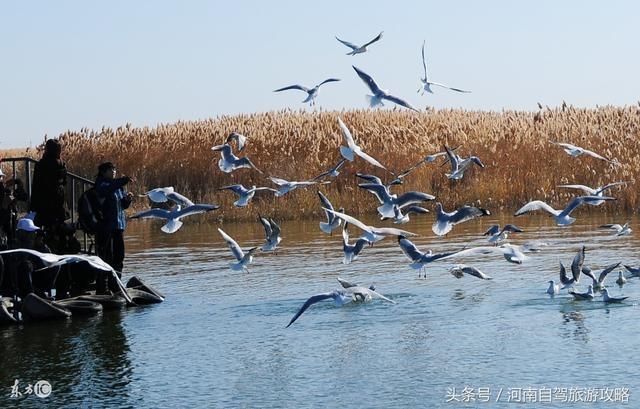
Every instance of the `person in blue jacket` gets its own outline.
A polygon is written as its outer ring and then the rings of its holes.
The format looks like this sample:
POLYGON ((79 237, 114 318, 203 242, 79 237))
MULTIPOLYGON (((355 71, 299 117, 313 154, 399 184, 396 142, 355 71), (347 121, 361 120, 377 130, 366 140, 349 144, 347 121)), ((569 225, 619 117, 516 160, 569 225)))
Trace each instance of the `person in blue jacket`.
MULTIPOLYGON (((117 169, 113 163, 106 162, 99 165, 95 186, 96 191, 104 200, 102 207, 102 219, 99 223, 96 234, 96 250, 98 255, 118 272, 122 272, 125 253, 123 235, 126 225, 126 216, 124 210, 130 206, 133 195, 125 190, 125 186, 134 179, 127 176, 116 178, 117 169)), ((96 293, 104 294, 109 289, 115 289, 115 279, 109 274, 102 274, 96 282, 96 293)))

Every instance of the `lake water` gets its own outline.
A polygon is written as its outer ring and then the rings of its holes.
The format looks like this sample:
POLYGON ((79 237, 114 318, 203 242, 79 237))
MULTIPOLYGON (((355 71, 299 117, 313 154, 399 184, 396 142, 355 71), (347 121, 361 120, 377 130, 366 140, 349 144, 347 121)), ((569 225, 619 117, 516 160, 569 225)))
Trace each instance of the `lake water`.
MULTIPOLYGON (((633 278, 620 290, 615 283, 618 269, 606 279, 611 294, 631 297, 622 305, 605 305, 600 297, 590 302, 576 302, 565 292, 552 299, 545 293, 548 279, 558 280, 558 261, 569 265, 580 245, 587 245, 586 264, 599 273, 601 267, 618 261, 635 266, 640 264, 638 235, 616 238, 596 227, 604 222, 624 221, 624 217, 582 216, 571 228, 557 228, 549 217, 537 216, 514 218, 494 216, 456 226, 448 238, 435 237, 430 230, 431 216, 415 219, 403 227, 420 234, 414 241, 422 250, 444 251, 486 243, 480 234, 494 222, 516 222, 527 231, 511 238, 514 244, 543 239, 550 244, 521 265, 509 264, 499 256, 461 259, 495 278, 489 282, 470 277, 457 279, 447 272, 451 262, 437 262, 428 266, 427 278, 418 278, 392 237, 365 249, 356 262, 343 266, 340 233, 329 236, 320 232, 317 221, 281 223, 284 237, 278 254, 257 255, 248 274, 229 270, 231 255, 217 231, 218 224, 187 224, 173 236, 159 232, 160 223, 132 221, 126 233, 125 280, 134 272, 168 296, 163 304, 106 312, 94 317, 0 328, 0 407, 116 407, 120 408, 205 407, 511 407, 519 400, 527 407, 569 407, 619 407, 624 399, 629 407, 640 407, 640 379, 638 375, 640 278, 633 278), (398 303, 391 304, 380 301, 336 307, 331 301, 314 305, 289 328, 284 327, 309 296, 338 288, 337 276, 365 285, 375 284, 377 290, 398 303), (43 379, 51 383, 52 392, 48 399, 26 394, 19 398, 10 397, 16 379, 20 390, 43 379)), ((244 248, 260 244, 263 232, 259 223, 222 225, 244 248)), ((589 279, 583 278, 577 289, 585 291, 589 279)))

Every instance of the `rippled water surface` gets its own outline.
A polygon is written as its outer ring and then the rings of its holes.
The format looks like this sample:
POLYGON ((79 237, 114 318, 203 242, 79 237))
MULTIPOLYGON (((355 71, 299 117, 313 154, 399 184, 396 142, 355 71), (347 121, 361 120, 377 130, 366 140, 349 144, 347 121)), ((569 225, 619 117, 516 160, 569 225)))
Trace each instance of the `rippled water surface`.
MULTIPOLYGON (((229 270, 230 253, 213 225, 186 224, 176 235, 163 234, 156 223, 132 223, 127 230, 125 279, 135 273, 167 295, 163 304, 102 313, 95 317, 0 328, 0 407, 150 407, 456 407, 513 406, 506 400, 519 389, 573 388, 629 388, 629 407, 640 407, 640 378, 638 374, 640 278, 631 279, 622 290, 615 283, 617 269, 607 280, 611 294, 631 297, 622 305, 604 305, 600 296, 591 302, 577 302, 564 293, 553 300, 546 295, 547 280, 558 279, 558 261, 569 264, 580 245, 587 245, 586 263, 596 270, 616 261, 640 266, 638 233, 617 239, 596 227, 610 218, 583 216, 571 228, 556 228, 548 217, 532 217, 515 219, 527 232, 513 238, 512 244, 544 239, 549 245, 518 266, 496 257, 464 258, 495 279, 487 282, 470 277, 457 279, 448 273, 449 261, 430 264, 426 280, 417 276, 392 237, 366 249, 354 264, 342 265, 341 236, 320 233, 317 222, 282 222, 284 240, 277 254, 257 255, 247 274, 229 270), (309 296, 337 288, 337 276, 362 284, 375 284, 377 290, 396 301, 397 305, 379 301, 337 307, 327 301, 311 307, 291 328, 284 327, 309 296), (44 400, 33 395, 11 398, 11 387, 17 378, 22 388, 41 379, 50 381, 54 393, 44 400), (471 397, 479 399, 478 388, 488 388, 492 403, 445 402, 466 388, 474 388, 471 397)), ((431 217, 411 221, 405 228, 422 235, 414 240, 420 249, 440 251, 485 244, 481 234, 493 222, 514 222, 506 215, 458 225, 447 238, 434 237, 430 229, 431 217)), ((245 248, 259 244, 263 233, 258 224, 225 224, 223 228, 245 248)), ((556 401, 547 407, 566 407, 573 404, 556 401)), ((596 406, 617 407, 621 404, 600 402, 596 406)), ((587 280, 583 278, 578 289, 586 291, 587 280)))

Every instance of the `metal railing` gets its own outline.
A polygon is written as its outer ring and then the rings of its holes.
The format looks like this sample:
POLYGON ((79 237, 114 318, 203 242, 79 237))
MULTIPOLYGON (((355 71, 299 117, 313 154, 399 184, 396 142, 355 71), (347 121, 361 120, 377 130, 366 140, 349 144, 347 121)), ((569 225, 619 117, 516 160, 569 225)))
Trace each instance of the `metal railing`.
MULTIPOLYGON (((81 194, 94 185, 94 182, 81 176, 67 172, 67 191, 65 196, 67 205, 70 211, 71 219, 71 223, 76 223, 77 205, 78 199, 81 194), (77 186, 79 187, 80 194, 76 198, 77 186)), ((33 173, 33 165, 39 161, 29 157, 17 157, 15 158, 4 158, 0 159, 0 163, 11 163, 11 170, 12 178, 15 180, 21 176, 20 174, 24 175, 25 190, 29 204, 31 200, 33 173)), ((82 251, 86 253, 90 250, 88 237, 86 233, 82 230, 82 243, 83 247, 82 251)))

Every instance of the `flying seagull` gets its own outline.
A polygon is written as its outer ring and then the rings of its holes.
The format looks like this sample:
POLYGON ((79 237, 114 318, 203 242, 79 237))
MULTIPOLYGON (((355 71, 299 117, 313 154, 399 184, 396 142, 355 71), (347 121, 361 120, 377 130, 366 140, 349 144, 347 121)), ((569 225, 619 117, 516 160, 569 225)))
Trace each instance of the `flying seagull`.
POLYGON ((245 146, 247 137, 244 135, 236 132, 232 132, 227 136, 226 141, 226 143, 229 144, 233 141, 235 140, 237 144, 237 147, 239 152, 243 150, 245 146))
MULTIPOLYGON (((320 222, 319 225, 320 228, 324 233, 331 234, 334 229, 340 227, 342 220, 329 212, 325 211, 327 222, 320 222)), ((333 206, 326 196, 321 192, 317 191, 323 209, 327 209, 334 210, 333 206)), ((344 208, 339 208, 340 212, 344 212, 344 208)))
POLYGON ((577 197, 571 200, 564 210, 556 210, 546 203, 538 200, 529 202, 519 209, 515 214, 516 217, 537 210, 544 210, 553 216, 558 226, 566 226, 571 224, 577 220, 569 215, 578 207, 583 204, 588 204, 593 205, 602 201, 616 200, 612 197, 600 196, 580 196, 582 197, 577 197))
POLYGON ((394 218, 381 216, 381 220, 393 219, 395 224, 404 224, 410 221, 410 213, 419 214, 425 214, 429 212, 429 210, 419 206, 413 205, 408 205, 402 206, 394 205, 393 208, 394 214, 394 218), (403 209, 406 211, 403 213, 403 209))
POLYGON ((350 223, 364 231, 363 238, 372 244, 383 239, 385 236, 416 236, 416 234, 396 228, 386 227, 377 227, 365 225, 363 222, 347 214, 324 208, 326 211, 331 213, 348 223, 350 223))
POLYGON ((251 168, 257 171, 262 174, 263 172, 258 169, 251 161, 249 158, 245 157, 240 158, 233 154, 231 146, 227 143, 220 145, 214 146, 210 149, 215 152, 220 151, 221 153, 221 158, 218 163, 219 168, 226 173, 230 173, 237 169, 244 168, 251 168))
POLYGON ((490 227, 483 235, 488 237, 488 241, 493 244, 497 244, 502 241, 507 240, 509 233, 523 232, 523 230, 516 226, 512 224, 506 224, 501 230, 499 224, 495 224, 490 227))
POLYGON ((161 231, 171 234, 176 232, 183 225, 182 218, 192 215, 208 212, 219 208, 219 205, 203 204, 191 204, 191 205, 184 207, 177 205, 170 210, 155 208, 139 212, 129 218, 134 219, 157 218, 166 220, 166 224, 161 227, 161 231))
POLYGON ((605 228, 610 229, 615 231, 614 236, 623 236, 632 234, 632 230, 629 226, 629 222, 627 222, 623 225, 617 224, 604 224, 599 227, 601 228, 605 228))
POLYGON ((288 181, 280 178, 272 177, 268 177, 272 182, 278 186, 278 190, 275 194, 276 197, 280 197, 286 194, 291 191, 296 189, 299 187, 306 187, 317 183, 326 184, 331 182, 302 181, 288 181))
POLYGON ((369 163, 377 167, 387 170, 388 169, 375 159, 369 155, 362 151, 361 147, 355 144, 355 142, 351 133, 342 120, 338 116, 338 123, 343 135, 343 138, 347 146, 340 146, 340 152, 343 158, 353 163, 356 155, 360 157, 369 163))
POLYGON ((328 170, 310 180, 313 181, 317 181, 321 179, 326 176, 336 177, 340 174, 340 170, 344 165, 346 161, 347 160, 343 158, 334 166, 328 170))
POLYGON ((478 269, 474 267, 462 264, 459 264, 454 266, 449 270, 452 275, 459 279, 463 277, 465 274, 469 275, 485 280, 492 280, 492 277, 488 276, 478 269))
MULTIPOLYGON (((591 196, 598 196, 603 197, 605 191, 610 189, 616 186, 622 185, 626 185, 628 182, 621 181, 619 182, 615 182, 607 184, 606 185, 594 188, 587 186, 578 184, 574 184, 560 185, 558 187, 575 189, 579 189, 583 191, 586 195, 591 196)), ((605 202, 601 201, 592 203, 592 205, 599 205, 605 202)))
POLYGON ((329 78, 316 85, 312 88, 308 88, 304 86, 296 84, 278 89, 273 92, 277 92, 294 89, 303 91, 307 93, 307 98, 301 102, 306 103, 308 102, 311 106, 315 105, 315 100, 318 94, 319 87, 326 83, 340 81, 340 79, 334 78, 329 78))
MULTIPOLYGON (((418 249, 413 242, 401 235, 398 235, 398 243, 405 256, 413 263, 409 264, 412 268, 420 270, 419 277, 426 264, 442 259, 448 258, 458 254, 459 251, 448 252, 444 253, 434 253, 430 250, 427 252, 423 252, 418 249)), ((426 270, 424 275, 426 279, 426 270)))
POLYGON ((261 251, 266 252, 270 252, 275 251, 282 239, 280 236, 281 230, 278 224, 271 218, 262 217, 259 214, 258 218, 263 227, 265 231, 265 243, 260 247, 261 251))
POLYGON ((466 205, 452 212, 446 212, 444 211, 441 203, 436 203, 436 219, 432 226, 432 231, 439 236, 445 235, 451 231, 454 225, 480 217, 492 214, 488 210, 476 207, 466 205))
POLYGON ((242 184, 236 184, 222 187, 217 190, 229 190, 240 197, 234 202, 234 206, 239 207, 246 207, 252 199, 256 192, 263 191, 270 191, 275 193, 279 192, 277 190, 272 188, 266 187, 256 187, 254 184, 250 189, 245 188, 242 184))
POLYGON ((368 242, 365 238, 358 238, 354 244, 349 244, 348 222, 345 222, 343 228, 342 232, 343 240, 343 247, 344 257, 342 262, 346 265, 356 260, 363 249, 368 242))
POLYGON ((166 203, 167 201, 171 201, 179 205, 186 206, 190 206, 195 204, 190 200, 184 196, 176 192, 173 187, 163 187, 161 188, 156 188, 149 191, 144 194, 138 195, 141 197, 148 197, 152 202, 159 203, 166 203))
POLYGON ((583 272, 591 277, 593 282, 593 286, 595 291, 601 291, 605 288, 604 281, 609 273, 610 273, 615 269, 622 263, 619 262, 605 267, 600 274, 597 279, 595 277, 591 271, 588 267, 583 267, 583 272))
POLYGON ((448 178, 454 180, 458 180, 462 179, 466 170, 473 164, 474 164, 482 168, 486 167, 485 166, 478 157, 474 156, 469 157, 464 159, 455 153, 449 148, 445 145, 445 151, 447 155, 448 159, 451 165, 451 172, 445 174, 448 178))
POLYGON ((235 240, 225 233, 222 229, 218 228, 218 232, 219 231, 236 260, 236 262, 229 263, 232 270, 237 271, 243 270, 241 271, 249 272, 247 266, 251 263, 253 259, 253 255, 258 249, 258 247, 254 247, 249 249, 246 253, 242 250, 235 240))
POLYGON ((47 269, 53 267, 82 262, 86 262, 94 268, 106 272, 111 273, 117 284, 121 294, 129 304, 134 304, 125 287, 114 268, 97 256, 91 255, 74 254, 62 255, 58 255, 50 253, 43 253, 29 249, 14 249, 8 250, 0 251, 0 255, 4 254, 21 253, 26 253, 38 258, 45 267, 42 269, 47 269))
POLYGON ((583 155, 585 155, 614 164, 618 164, 617 160, 611 160, 604 157, 590 150, 585 149, 568 143, 563 143, 559 142, 551 141, 551 143, 562 147, 567 154, 573 157, 577 157, 583 155))
POLYGON ((426 193, 415 191, 407 192, 398 197, 396 194, 391 194, 387 186, 375 183, 364 183, 357 186, 366 190, 375 195, 381 205, 376 209, 383 218, 393 218, 396 216, 395 211, 395 207, 402 207, 420 203, 427 201, 434 200, 436 197, 426 193))
POLYGON ((428 80, 426 63, 425 54, 425 41, 423 41, 422 50, 422 59, 424 71, 424 78, 419 78, 422 83, 422 87, 418 89, 418 92, 422 91, 422 95, 424 95, 424 92, 433 93, 433 92, 430 86, 433 85, 445 88, 454 91, 464 93, 469 93, 472 91, 468 91, 457 88, 450 87, 446 85, 439 83, 433 82, 428 80))
POLYGON ((335 38, 340 42, 353 50, 346 54, 347 55, 351 55, 353 56, 357 54, 363 53, 367 51, 367 47, 375 42, 380 40, 382 37, 383 32, 380 32, 375 38, 361 46, 358 46, 350 42, 339 39, 337 36, 335 38))
MULTIPOLYGON (((441 152, 437 152, 426 156, 418 162, 413 165, 402 172, 397 176, 400 180, 401 179, 407 176, 415 170, 422 165, 426 163, 432 163, 436 161, 440 157, 446 157, 447 154, 446 150, 441 152)), ((460 145, 450 150, 453 152, 460 148, 460 145)))
POLYGON ((410 104, 404 100, 388 93, 388 91, 381 89, 376 83, 371 76, 370 76, 356 67, 352 66, 358 75, 369 88, 373 95, 366 95, 372 109, 378 105, 383 106, 383 100, 387 100, 394 103, 417 112, 420 112, 410 104))

